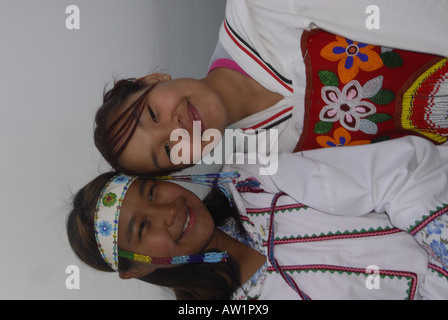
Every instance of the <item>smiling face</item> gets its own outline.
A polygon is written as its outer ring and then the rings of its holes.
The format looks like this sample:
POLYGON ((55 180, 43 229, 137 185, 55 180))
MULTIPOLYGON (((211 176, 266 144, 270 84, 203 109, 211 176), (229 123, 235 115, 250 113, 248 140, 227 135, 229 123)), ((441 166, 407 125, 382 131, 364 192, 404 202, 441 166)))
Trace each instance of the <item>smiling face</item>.
MULTIPOLYGON (((184 255, 197 254, 203 251, 209 245, 215 230, 213 219, 202 201, 193 193, 175 183, 138 179, 131 184, 126 194, 121 207, 118 231, 119 249, 153 257, 172 257, 184 255)), ((145 270, 154 270, 158 266, 148 265, 145 270)))
MULTIPOLYGON (((191 79, 177 79, 166 81, 153 81, 153 87, 149 92, 144 100, 143 110, 135 131, 119 158, 119 164, 130 171, 147 174, 153 174, 172 171, 193 165, 198 159, 193 159, 193 148, 200 148, 200 156, 205 146, 211 142, 200 139, 194 139, 193 122, 201 125, 201 134, 205 129, 213 128, 223 132, 228 124, 228 117, 222 101, 216 91, 201 80, 191 79), (188 143, 185 147, 180 149, 190 151, 188 163, 174 165, 169 156, 184 156, 182 155, 172 155, 170 150, 181 141, 188 143), (177 129, 181 129, 189 137, 189 141, 183 138, 171 142, 171 133, 177 129), (196 141, 200 141, 200 146, 192 146, 196 141)), ((132 94, 120 110, 124 110, 142 95, 148 87, 132 94)))

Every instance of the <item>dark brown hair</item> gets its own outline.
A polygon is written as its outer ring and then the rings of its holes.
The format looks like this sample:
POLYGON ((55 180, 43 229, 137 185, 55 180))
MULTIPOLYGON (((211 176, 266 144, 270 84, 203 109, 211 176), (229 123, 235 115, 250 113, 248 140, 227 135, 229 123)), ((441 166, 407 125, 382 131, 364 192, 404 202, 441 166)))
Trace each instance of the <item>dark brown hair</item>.
MULTIPOLYGON (((217 299, 221 300, 229 299, 231 295, 241 284, 239 267, 235 260, 230 256, 227 262, 208 264, 187 264, 174 268, 161 268, 139 279, 141 280, 156 285, 173 289, 177 299, 217 299)), ((97 177, 80 190, 73 198, 71 211, 68 216, 66 225, 69 242, 76 255, 85 263, 96 270, 102 271, 113 272, 103 259, 98 249, 94 233, 94 215, 99 195, 107 182, 117 173, 109 172, 97 177)), ((216 225, 220 225, 230 217, 236 218, 238 214, 235 205, 231 207, 226 196, 213 188, 211 192, 203 202, 211 212, 216 225), (216 210, 220 211, 213 214, 216 210)), ((119 271, 124 272, 132 268, 134 262, 119 257, 119 271)), ((243 228, 239 219, 234 219, 239 222, 238 227, 242 232, 243 228)))
POLYGON ((144 82, 132 79, 115 80, 113 88, 103 94, 103 103, 96 113, 95 117, 94 142, 97 148, 106 161, 116 170, 128 174, 138 174, 128 170, 120 165, 118 159, 134 133, 138 122, 144 109, 144 101, 152 86, 149 87, 137 98, 138 99, 124 110, 112 121, 112 116, 116 115, 130 95, 145 88, 144 82))

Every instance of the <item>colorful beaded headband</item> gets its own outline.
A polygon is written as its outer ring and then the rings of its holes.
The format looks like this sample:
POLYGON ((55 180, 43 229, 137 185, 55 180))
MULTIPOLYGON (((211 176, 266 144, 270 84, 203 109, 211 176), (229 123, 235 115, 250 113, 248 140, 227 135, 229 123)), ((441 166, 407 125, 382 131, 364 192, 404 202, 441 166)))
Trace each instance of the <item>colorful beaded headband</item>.
POLYGON ((95 235, 96 241, 100 252, 103 258, 110 268, 116 271, 118 270, 118 227, 119 215, 123 199, 131 183, 136 180, 136 177, 132 177, 121 174, 118 174, 107 183, 99 197, 96 209, 94 221, 95 235))
MULTIPOLYGON (((118 256, 129 259, 147 263, 158 264, 210 263, 217 263, 226 260, 227 256, 226 252, 208 253, 196 255, 173 257, 155 258, 120 250, 118 250, 118 225, 121 206, 126 193, 132 183, 138 178, 122 174, 118 174, 105 185, 105 186, 99 197, 95 213, 94 222, 95 235, 97 244, 102 257, 109 267, 116 271, 118 270, 118 256)), ((190 175, 154 177, 154 180, 161 180, 180 181, 203 184, 217 188, 224 192, 228 197, 230 195, 220 182, 235 182, 234 178, 240 175, 236 172, 233 173, 223 173, 203 175, 190 175)))
POLYGON ((224 187, 223 183, 229 183, 236 184, 236 179, 240 177, 240 174, 236 171, 234 172, 226 172, 203 174, 189 175, 174 175, 156 176, 151 179, 159 181, 161 180, 166 181, 171 181, 186 182, 190 183, 199 184, 211 187, 221 191, 228 199, 231 207, 233 206, 231 193, 224 187))

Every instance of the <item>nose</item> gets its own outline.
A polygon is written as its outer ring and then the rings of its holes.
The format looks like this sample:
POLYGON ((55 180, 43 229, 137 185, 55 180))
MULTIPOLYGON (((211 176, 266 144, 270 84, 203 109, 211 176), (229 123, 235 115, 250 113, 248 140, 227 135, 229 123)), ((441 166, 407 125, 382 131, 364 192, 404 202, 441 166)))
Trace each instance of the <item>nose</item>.
POLYGON ((179 114, 181 113, 175 112, 172 117, 172 125, 177 129, 186 129, 184 124, 183 121, 183 117, 179 114))
POLYGON ((177 218, 182 211, 182 210, 186 211, 187 210, 184 199, 179 197, 171 201, 154 205, 149 211, 150 215, 150 220, 162 226, 169 228, 173 226, 177 218))
POLYGON ((170 149, 176 144, 181 141, 190 141, 190 131, 186 128, 184 123, 183 118, 179 113, 174 113, 169 120, 164 123, 162 127, 163 132, 163 138, 164 142, 168 142, 170 149))
POLYGON ((179 129, 186 129, 183 121, 183 117, 178 113, 176 112, 171 115, 171 116, 166 118, 162 121, 159 123, 161 128, 165 135, 169 137, 174 130, 179 129))

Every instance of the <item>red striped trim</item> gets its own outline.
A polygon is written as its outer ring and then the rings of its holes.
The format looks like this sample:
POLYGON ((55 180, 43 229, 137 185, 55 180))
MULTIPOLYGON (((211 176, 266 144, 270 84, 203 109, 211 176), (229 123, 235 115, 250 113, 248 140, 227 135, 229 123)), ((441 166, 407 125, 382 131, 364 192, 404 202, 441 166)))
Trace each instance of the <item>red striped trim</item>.
POLYGON ((427 225, 440 216, 448 212, 448 206, 445 206, 428 217, 421 222, 412 230, 408 233, 413 236, 417 233, 422 229, 426 227, 427 225))
POLYGON ((273 72, 257 57, 240 43, 234 36, 229 29, 228 24, 227 26, 227 21, 224 21, 224 24, 225 30, 234 43, 244 52, 250 57, 266 71, 278 82, 285 88, 292 93, 293 93, 293 89, 288 85, 286 84, 273 72))
MULTIPOLYGON (((391 228, 393 229, 373 231, 361 233, 340 234, 334 235, 325 235, 312 237, 308 237, 288 239, 280 239, 274 240, 274 245, 288 244, 293 243, 300 243, 313 242, 333 240, 348 239, 354 239, 359 238, 380 236, 393 234, 398 233, 403 231, 396 228, 391 228)), ((269 243, 267 241, 262 244, 265 246, 269 243)))
POLYGON ((255 225, 248 217, 240 215, 240 217, 239 215, 240 220, 244 221, 252 225, 252 226, 256 226, 255 225))
MULTIPOLYGON (((292 204, 277 206, 275 207, 275 211, 293 209, 300 208, 308 207, 302 204, 298 203, 296 204, 292 204)), ((273 209, 269 207, 265 207, 267 208, 247 208, 246 211, 247 214, 253 214, 269 212, 273 209)))
POLYGON ((291 106, 281 111, 267 119, 257 124, 247 128, 242 128, 243 131, 250 129, 256 129, 268 123, 285 114, 293 110, 293 106, 291 106))
POLYGON ((439 273, 447 278, 448 281, 448 271, 434 264, 430 263, 428 264, 428 268, 433 270, 439 273))
MULTIPOLYGON (((338 266, 332 265, 314 264, 316 265, 297 265, 281 266, 282 271, 293 271, 320 270, 341 272, 360 273, 370 275, 370 273, 366 272, 366 269, 338 266)), ((381 270, 382 269, 378 270, 379 274, 384 276, 403 277, 409 278, 411 282, 409 288, 409 293, 408 297, 410 300, 414 299, 418 282, 418 277, 416 273, 407 271, 381 270)), ((272 272, 276 271, 275 267, 269 266, 267 269, 268 272, 272 272)))

